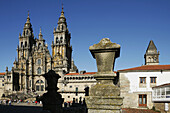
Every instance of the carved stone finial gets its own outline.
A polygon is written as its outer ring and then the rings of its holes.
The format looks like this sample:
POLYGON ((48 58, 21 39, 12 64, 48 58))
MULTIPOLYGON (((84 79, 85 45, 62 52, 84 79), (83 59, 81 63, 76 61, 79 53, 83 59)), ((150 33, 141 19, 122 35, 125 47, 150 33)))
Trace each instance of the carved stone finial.
POLYGON ((98 73, 113 73, 115 59, 118 57, 119 57, 120 53, 120 45, 115 43, 112 43, 109 38, 103 38, 98 44, 94 44, 94 45, 89 47, 89 49, 93 57, 94 58, 95 58, 97 63, 98 73))

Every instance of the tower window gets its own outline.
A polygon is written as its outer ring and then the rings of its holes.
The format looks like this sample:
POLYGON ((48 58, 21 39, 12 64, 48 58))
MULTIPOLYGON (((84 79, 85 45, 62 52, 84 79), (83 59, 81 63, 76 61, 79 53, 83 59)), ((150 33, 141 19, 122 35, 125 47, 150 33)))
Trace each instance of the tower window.
POLYGON ((61 30, 63 30, 63 25, 61 25, 61 30))
POLYGON ((41 44, 41 43, 39 43, 38 45, 40 48, 41 44))
POLYGON ((27 42, 25 42, 25 47, 27 47, 27 42))
POLYGON ((63 40, 63 37, 60 37, 60 41, 62 44, 63 40))
POLYGON ((60 26, 58 26, 58 30, 60 30, 60 26))
POLYGON ((26 35, 28 35, 28 30, 26 30, 26 35))
POLYGON ((58 43, 58 37, 56 37, 56 43, 58 43))
POLYGON ((155 62, 157 62, 157 58, 155 56, 154 61, 155 62))
POLYGON ((41 74, 41 69, 40 66, 37 70, 37 74, 41 74))
POLYGON ((21 47, 23 47, 23 42, 21 42, 21 47))
POLYGON ((151 62, 151 58, 149 56, 148 61, 149 62, 151 62))

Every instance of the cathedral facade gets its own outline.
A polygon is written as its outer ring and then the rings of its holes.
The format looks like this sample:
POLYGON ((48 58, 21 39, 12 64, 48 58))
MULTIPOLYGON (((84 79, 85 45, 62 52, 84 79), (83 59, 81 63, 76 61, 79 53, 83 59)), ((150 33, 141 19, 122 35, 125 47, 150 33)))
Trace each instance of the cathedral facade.
POLYGON ((31 22, 30 21, 29 13, 25 24, 23 29, 22 34, 19 34, 19 44, 17 47, 17 59, 14 60, 13 66, 11 71, 8 70, 7 66, 6 71, 4 78, 5 83, 4 84, 4 93, 6 96, 17 92, 32 93, 36 92, 36 94, 42 94, 45 92, 45 88, 47 84, 45 79, 42 75, 46 73, 50 70, 53 70, 61 76, 58 86, 61 90, 63 85, 64 79, 64 75, 71 72, 77 72, 78 70, 76 66, 75 67, 74 62, 72 58, 72 47, 70 44, 71 35, 68 30, 65 15, 64 17, 64 12, 62 7, 61 17, 60 15, 58 22, 58 26, 53 30, 54 38, 54 40, 51 45, 52 49, 52 57, 48 49, 48 45, 46 44, 41 31, 41 27, 38 37, 38 39, 34 37, 34 35, 31 22))

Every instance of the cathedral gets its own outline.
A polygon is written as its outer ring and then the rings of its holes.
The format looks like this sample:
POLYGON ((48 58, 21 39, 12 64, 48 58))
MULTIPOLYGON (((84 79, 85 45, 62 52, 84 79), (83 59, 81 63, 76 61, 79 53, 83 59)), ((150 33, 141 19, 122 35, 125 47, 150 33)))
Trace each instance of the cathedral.
POLYGON ((65 19, 63 8, 62 9, 61 14, 59 18, 57 27, 53 29, 54 40, 51 45, 52 49, 52 57, 50 54, 47 43, 45 45, 45 40, 42 33, 41 28, 38 37, 38 39, 34 37, 34 35, 32 25, 30 21, 29 13, 28 11, 28 16, 21 35, 20 33, 19 36, 19 44, 17 47, 17 59, 14 60, 13 66, 11 71, 8 70, 7 66, 6 71, 4 78, 5 82, 4 87, 4 93, 6 96, 11 94, 20 92, 21 93, 31 93, 29 94, 36 92, 36 94, 42 94, 45 92, 45 88, 47 84, 45 79, 42 75, 46 73, 50 70, 53 70, 61 76, 58 86, 61 90, 62 89, 64 80, 64 75, 68 73, 78 72, 77 68, 74 64, 74 62, 72 58, 72 47, 70 44, 71 35, 67 27, 66 18, 65 19))

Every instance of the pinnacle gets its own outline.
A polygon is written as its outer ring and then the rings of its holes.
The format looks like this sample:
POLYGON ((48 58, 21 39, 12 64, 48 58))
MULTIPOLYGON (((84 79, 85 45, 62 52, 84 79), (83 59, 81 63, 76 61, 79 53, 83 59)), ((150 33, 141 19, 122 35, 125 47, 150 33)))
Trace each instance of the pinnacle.
POLYGON ((28 10, 28 15, 26 23, 30 23, 29 11, 28 10))

